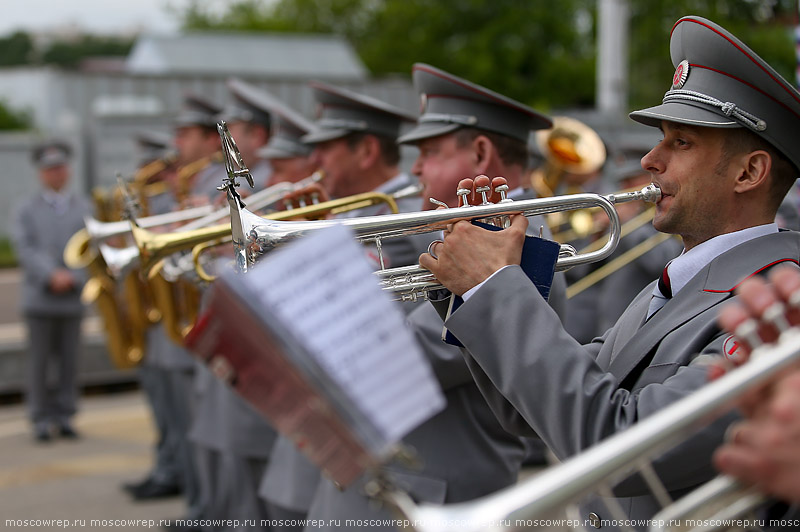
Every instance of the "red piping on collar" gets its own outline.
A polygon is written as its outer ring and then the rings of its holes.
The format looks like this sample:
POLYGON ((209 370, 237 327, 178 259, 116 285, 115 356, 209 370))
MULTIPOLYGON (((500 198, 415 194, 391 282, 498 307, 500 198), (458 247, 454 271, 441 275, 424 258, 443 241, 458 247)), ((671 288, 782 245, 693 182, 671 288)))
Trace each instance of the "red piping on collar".
POLYGON ((777 264, 784 262, 791 262, 800 265, 796 259, 791 259, 787 258, 775 261, 757 270, 738 283, 738 284, 731 288, 726 290, 718 290, 704 289, 703 292, 716 293, 729 293, 734 291, 745 280, 756 275, 769 268, 777 264))

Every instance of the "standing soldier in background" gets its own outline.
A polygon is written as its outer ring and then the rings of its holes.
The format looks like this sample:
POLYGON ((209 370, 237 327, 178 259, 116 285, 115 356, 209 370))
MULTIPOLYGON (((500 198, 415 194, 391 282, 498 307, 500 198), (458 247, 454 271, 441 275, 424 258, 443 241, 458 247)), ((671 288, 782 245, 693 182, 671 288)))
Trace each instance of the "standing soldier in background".
POLYGON ((68 269, 63 262, 63 252, 68 239, 84 226, 83 218, 90 213, 89 203, 82 197, 69 191, 71 149, 65 142, 51 141, 35 146, 32 156, 33 164, 37 167, 41 189, 36 195, 20 205, 14 215, 12 236, 17 256, 24 271, 22 309, 28 329, 30 350, 27 397, 30 416, 36 440, 42 442, 50 440, 55 428, 60 436, 67 438, 77 438, 71 420, 75 413, 78 391, 77 380, 77 362, 80 340, 80 329, 84 308, 80 300, 80 293, 86 277, 82 272, 68 269), (57 367, 55 389, 48 382, 48 367, 57 367))

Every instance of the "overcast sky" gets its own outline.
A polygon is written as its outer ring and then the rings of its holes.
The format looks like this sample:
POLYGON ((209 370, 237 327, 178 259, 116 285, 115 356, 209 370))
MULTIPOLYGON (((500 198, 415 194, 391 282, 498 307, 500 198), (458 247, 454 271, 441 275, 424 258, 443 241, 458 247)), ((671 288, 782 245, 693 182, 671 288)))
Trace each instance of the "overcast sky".
POLYGON ((182 8, 189 4, 189 0, 0 0, 3 7, 0 19, 0 35, 6 35, 15 30, 20 29, 28 31, 44 30, 65 25, 75 24, 88 32, 108 34, 141 27, 152 33, 171 33, 177 31, 178 25, 176 18, 166 7, 170 6, 182 8))

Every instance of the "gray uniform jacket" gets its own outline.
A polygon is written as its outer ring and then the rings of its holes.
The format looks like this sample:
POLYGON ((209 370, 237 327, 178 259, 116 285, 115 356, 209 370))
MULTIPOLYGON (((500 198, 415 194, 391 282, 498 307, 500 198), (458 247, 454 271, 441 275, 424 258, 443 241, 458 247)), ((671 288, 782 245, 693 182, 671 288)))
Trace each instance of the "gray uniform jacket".
MULTIPOLYGON (((259 495, 265 500, 291 510, 305 513, 309 508, 320 478, 319 471, 287 438, 280 436, 275 446, 266 472, 259 489, 259 495)), ((417 263, 419 255, 427 250, 428 243, 436 237, 427 234, 387 239, 382 245, 386 267, 392 267, 417 263)), ((391 194, 414 183, 411 177, 405 174, 400 174, 376 190, 382 193, 391 194)), ((385 205, 381 204, 345 213, 339 217, 370 216, 388 214, 392 211, 385 205)), ((421 199, 417 196, 397 200, 399 212, 412 212, 421 210, 421 199)), ((366 249, 375 266, 379 265, 374 246, 367 244, 366 249)), ((402 310, 407 313, 422 305, 410 303, 402 303, 402 310)))
POLYGON ((51 316, 77 316, 82 314, 84 308, 80 300, 81 289, 86 279, 85 271, 72 270, 77 280, 74 290, 61 294, 52 293, 48 288, 50 275, 56 268, 66 268, 63 259, 64 247, 71 236, 84 227, 83 217, 91 213, 88 201, 72 192, 69 196, 67 207, 63 212, 59 213, 48 203, 41 192, 20 204, 15 212, 13 224, 12 235, 17 257, 24 271, 21 302, 22 311, 28 315, 51 316))
MULTIPOLYGON (((414 449, 421 463, 421 468, 414 469, 394 464, 386 466, 390 478, 416 500, 439 504, 467 501, 496 491, 515 483, 525 451, 522 440, 503 429, 476 385, 463 357, 457 348, 442 341, 442 321, 433 306, 425 304, 417 307, 408 317, 408 324, 424 352, 445 395, 447 405, 444 410, 409 433, 403 440, 404 444, 414 449)), ((381 509, 363 493, 363 481, 341 492, 331 482, 321 481, 308 516, 328 524, 332 519, 336 526, 322 526, 324 530, 358 530, 359 526, 347 527, 347 520, 392 518, 385 509, 381 509)), ((551 304, 563 309, 565 296, 563 279, 559 274, 557 288, 552 294, 551 304)), ((529 226, 530 232, 538 235, 541 219, 535 218, 529 226)), ((370 529, 381 529, 372 523, 370 529)))
MULTIPOLYGON (((800 255, 800 233, 786 231, 748 241, 718 256, 645 323, 645 319, 654 283, 650 284, 637 296, 612 329, 584 347, 568 336, 519 267, 506 268, 494 276, 445 321, 448 328, 467 346, 464 354, 477 383, 506 428, 525 435, 534 429, 560 459, 574 455, 705 385, 708 370, 702 363, 719 354, 727 334, 720 330, 716 321, 720 304, 733 297, 732 291, 744 277, 759 273, 780 262, 797 262, 800 255)), ((714 476, 709 456, 722 440, 723 433, 732 416, 725 417, 655 462, 655 468, 670 492, 677 496, 714 476)), ((652 517, 658 505, 635 477, 614 488, 630 518, 645 519, 652 517)), ((603 519, 611 518, 606 508, 592 503, 586 505, 603 519)))
MULTIPOLYGON (((496 491, 515 482, 525 451, 520 438, 505 431, 495 417, 476 385, 458 349, 441 341, 442 321, 431 305, 421 305, 409 315, 408 321, 425 353, 445 394, 447 405, 444 410, 412 431, 403 439, 403 443, 414 449, 421 463, 419 470, 394 464, 385 466, 391 479, 416 500, 439 504, 465 501, 496 491)), ((346 520, 391 519, 389 512, 380 508, 363 493, 364 479, 342 492, 330 482, 322 480, 319 486, 307 518, 323 520, 322 530, 363 530, 363 526, 347 526, 346 520)), ((371 523, 370 529, 395 530, 392 526, 381 527, 371 523)))

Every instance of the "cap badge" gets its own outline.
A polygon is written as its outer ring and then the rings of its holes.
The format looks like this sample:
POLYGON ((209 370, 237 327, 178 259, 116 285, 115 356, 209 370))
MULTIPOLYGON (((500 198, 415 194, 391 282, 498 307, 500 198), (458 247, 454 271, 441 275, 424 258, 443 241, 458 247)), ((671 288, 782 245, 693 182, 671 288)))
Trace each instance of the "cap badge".
POLYGON ((688 77, 690 68, 688 60, 683 59, 678 65, 673 76, 672 85, 673 90, 677 89, 681 89, 684 85, 688 77))
POLYGON ((420 114, 422 114, 425 112, 427 105, 427 97, 426 93, 421 93, 420 96, 420 114))

